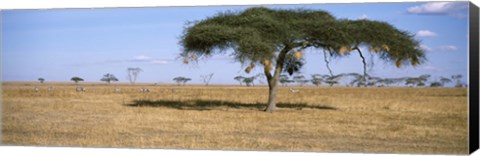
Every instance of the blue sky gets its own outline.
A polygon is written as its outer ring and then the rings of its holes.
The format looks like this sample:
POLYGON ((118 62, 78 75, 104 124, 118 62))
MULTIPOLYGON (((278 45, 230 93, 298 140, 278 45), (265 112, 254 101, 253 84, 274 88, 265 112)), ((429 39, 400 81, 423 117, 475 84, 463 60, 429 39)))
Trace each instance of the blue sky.
MULTIPOLYGON (((1 32, 2 77, 3 81, 36 81, 40 76, 49 81, 69 81, 72 76, 79 76, 90 82, 99 81, 104 74, 109 73, 113 74, 123 82, 128 82, 126 68, 131 67, 139 67, 144 70, 138 77, 138 82, 166 83, 173 83, 172 79, 177 76, 183 76, 192 78, 192 83, 202 83, 200 75, 215 73, 211 83, 220 84, 238 84, 233 78, 238 75, 251 76, 261 72, 261 70, 253 70, 250 75, 243 72, 244 67, 225 56, 216 56, 205 61, 200 61, 198 65, 183 65, 181 59, 176 59, 181 50, 178 42, 187 21, 200 20, 214 15, 218 12, 229 10, 239 11, 253 6, 213 6, 209 7, 176 7, 130 8, 60 9, 34 10, 1 10, 1 32)), ((441 3, 429 2, 427 3, 380 3, 346 4, 290 5, 269 5, 265 7, 281 9, 286 8, 301 8, 326 10, 338 18, 358 19, 363 18, 388 22, 400 29, 416 34, 416 38, 422 42, 422 46, 426 51, 428 62, 420 66, 397 68, 390 63, 386 63, 373 56, 374 65, 370 70, 371 75, 383 77, 394 77, 417 76, 424 74, 432 74, 432 81, 442 76, 449 77, 454 74, 462 74, 466 82, 468 67, 468 2, 449 2, 441 3)), ((354 52, 352 55, 332 60, 330 65, 335 74, 351 72, 361 73, 363 69, 360 58, 354 52)), ((302 74, 307 77, 311 74, 327 74, 322 52, 310 50, 306 51, 306 66, 302 70, 302 74)), ((369 61, 371 57, 367 54, 369 61)))

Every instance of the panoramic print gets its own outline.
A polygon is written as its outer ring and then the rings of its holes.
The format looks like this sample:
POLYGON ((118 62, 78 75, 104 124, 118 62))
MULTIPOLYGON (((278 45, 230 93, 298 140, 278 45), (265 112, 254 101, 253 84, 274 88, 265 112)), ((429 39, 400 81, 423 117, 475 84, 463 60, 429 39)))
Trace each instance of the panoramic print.
POLYGON ((418 2, 414 3, 377 3, 219 6, 64 9, 22 10, 1 10, 2 95, 1 138, 2 145, 183 149, 327 152, 433 154, 468 154, 468 2, 418 2))

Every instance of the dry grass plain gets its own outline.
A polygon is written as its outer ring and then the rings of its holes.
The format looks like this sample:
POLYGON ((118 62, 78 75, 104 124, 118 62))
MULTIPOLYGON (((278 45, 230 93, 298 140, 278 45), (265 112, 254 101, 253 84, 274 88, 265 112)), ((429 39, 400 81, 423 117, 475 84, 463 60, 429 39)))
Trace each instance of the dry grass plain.
POLYGON ((123 86, 120 93, 114 91, 113 86, 88 86, 86 93, 77 93, 73 85, 55 84, 53 92, 47 92, 46 86, 40 86, 40 92, 34 92, 32 84, 12 83, 3 83, 2 116, 2 143, 10 145, 107 147, 150 148, 243 150, 298 151, 329 152, 395 153, 450 154, 468 154, 467 89, 463 88, 358 88, 336 87, 303 87, 298 94, 290 93, 288 87, 280 88, 278 99, 279 107, 275 113, 262 112, 268 91, 266 87, 215 86, 175 86, 171 85, 149 86, 151 93, 140 93, 139 86, 123 86))

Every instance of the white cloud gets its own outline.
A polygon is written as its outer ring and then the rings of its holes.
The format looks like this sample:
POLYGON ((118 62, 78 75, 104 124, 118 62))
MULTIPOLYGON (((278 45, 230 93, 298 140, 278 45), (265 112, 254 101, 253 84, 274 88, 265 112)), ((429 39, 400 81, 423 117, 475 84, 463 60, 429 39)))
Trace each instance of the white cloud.
POLYGON ((437 49, 440 51, 456 51, 458 48, 456 46, 452 45, 443 45, 445 46, 441 46, 437 49))
POLYGON ((435 51, 440 52, 444 52, 455 51, 459 49, 456 46, 452 45, 444 45, 436 47, 433 48, 426 45, 420 45, 420 48, 427 52, 433 52, 435 51))
POLYGON ((465 16, 464 14, 468 13, 468 3, 466 2, 428 2, 430 3, 425 3, 421 5, 411 7, 407 9, 407 12, 413 14, 436 15, 448 15, 456 17, 461 17, 465 16))
POLYGON ((366 14, 362 14, 362 15, 357 18, 361 20, 365 19, 369 19, 369 18, 366 14))
POLYGON ((153 60, 148 63, 157 64, 166 64, 170 63, 166 60, 153 60))
POLYGON ((416 35, 422 37, 432 37, 437 36, 437 33, 433 32, 429 30, 421 30, 417 32, 416 35))
POLYGON ((421 44, 423 45, 419 45, 421 46, 419 47, 425 51, 430 52, 428 51, 433 51, 433 48, 430 47, 426 45, 421 44))
POLYGON ((167 59, 157 58, 153 58, 148 56, 142 55, 138 55, 140 56, 136 56, 130 59, 116 60, 110 60, 102 62, 100 63, 130 63, 128 62, 141 63, 158 64, 167 64, 173 61, 173 59, 167 59))
POLYGON ((147 61, 151 60, 151 58, 147 56, 143 55, 138 55, 140 56, 137 56, 130 60, 135 61, 147 61))
POLYGON ((427 65, 422 67, 423 70, 434 71, 444 71, 444 69, 437 67, 436 67, 432 65, 427 65))

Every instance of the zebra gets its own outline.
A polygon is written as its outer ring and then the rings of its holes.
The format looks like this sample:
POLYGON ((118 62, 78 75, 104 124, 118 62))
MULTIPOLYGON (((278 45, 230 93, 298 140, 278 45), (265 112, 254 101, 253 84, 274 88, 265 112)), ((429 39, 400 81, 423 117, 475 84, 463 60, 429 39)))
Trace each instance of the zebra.
POLYGON ((295 93, 299 93, 301 91, 298 89, 289 88, 290 90, 290 92, 295 93))
POLYGON ((147 88, 141 88, 140 91, 144 93, 149 92, 151 91, 147 88))
POLYGON ((83 87, 76 87, 76 92, 84 92, 87 90, 83 87))

